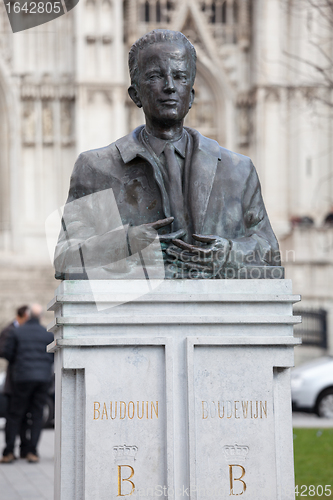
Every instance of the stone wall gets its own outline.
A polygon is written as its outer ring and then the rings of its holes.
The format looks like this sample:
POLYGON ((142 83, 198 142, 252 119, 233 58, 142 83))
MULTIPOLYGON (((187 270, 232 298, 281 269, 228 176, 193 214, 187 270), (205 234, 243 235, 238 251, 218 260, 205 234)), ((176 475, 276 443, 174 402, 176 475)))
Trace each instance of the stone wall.
MULTIPOLYGON (((15 316, 16 308, 22 305, 37 302, 41 304, 46 312, 47 303, 53 298, 54 292, 59 283, 53 276, 53 267, 44 265, 28 266, 23 267, 16 265, 6 265, 1 262, 0 269, 0 328, 4 328, 15 316)), ((43 324, 45 325, 53 319, 53 313, 46 313, 43 318, 43 324)))

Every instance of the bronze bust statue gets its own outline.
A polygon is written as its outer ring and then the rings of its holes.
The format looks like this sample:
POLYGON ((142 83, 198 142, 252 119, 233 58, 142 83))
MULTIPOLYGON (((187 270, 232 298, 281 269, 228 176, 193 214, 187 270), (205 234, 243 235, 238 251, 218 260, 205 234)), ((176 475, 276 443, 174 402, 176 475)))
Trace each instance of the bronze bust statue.
POLYGON ((107 147, 82 153, 75 164, 55 257, 56 277, 60 279, 106 279, 143 277, 135 271, 141 265, 147 278, 147 269, 154 269, 155 263, 161 262, 165 278, 283 278, 279 249, 266 212, 256 171, 249 158, 227 150, 195 130, 183 126, 185 117, 192 105, 194 98, 193 86, 196 72, 196 51, 183 33, 166 30, 155 30, 138 39, 129 52, 129 66, 131 81, 128 93, 136 105, 143 108, 146 124, 107 147))

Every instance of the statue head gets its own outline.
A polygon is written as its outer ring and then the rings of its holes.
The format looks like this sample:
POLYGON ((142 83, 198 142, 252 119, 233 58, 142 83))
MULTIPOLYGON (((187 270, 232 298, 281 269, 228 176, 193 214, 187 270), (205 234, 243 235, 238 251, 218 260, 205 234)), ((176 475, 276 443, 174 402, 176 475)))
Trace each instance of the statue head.
POLYGON ((129 92, 130 97, 138 107, 142 107, 146 117, 146 123, 152 127, 157 124, 161 127, 168 127, 178 123, 182 123, 193 102, 194 96, 193 86, 196 72, 196 52, 194 47, 182 33, 168 30, 154 30, 141 38, 133 44, 129 53, 129 66, 131 81, 129 92))
POLYGON ((187 50, 190 57, 191 65, 191 82, 193 87, 196 74, 196 63, 197 57, 195 48, 182 32, 163 29, 156 29, 144 35, 133 44, 129 52, 128 63, 131 81, 131 85, 135 87, 138 85, 139 79, 139 73, 138 60, 140 51, 146 48, 148 45, 166 42, 172 43, 173 42, 183 44, 187 50))

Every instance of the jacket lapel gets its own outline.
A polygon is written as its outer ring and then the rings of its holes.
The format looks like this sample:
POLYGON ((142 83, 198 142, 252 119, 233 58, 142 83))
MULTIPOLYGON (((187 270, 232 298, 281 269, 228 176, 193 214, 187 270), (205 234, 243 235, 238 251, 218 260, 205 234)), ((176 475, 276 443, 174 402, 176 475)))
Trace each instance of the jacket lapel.
POLYGON ((193 149, 191 163, 188 176, 188 190, 186 199, 190 210, 194 233, 201 233, 206 215, 208 203, 215 177, 218 162, 221 158, 221 148, 217 142, 203 136, 193 129, 185 128, 193 139, 193 149))
POLYGON ((162 175, 152 155, 140 141, 139 136, 144 126, 141 126, 137 128, 130 134, 120 139, 115 143, 124 163, 128 163, 136 157, 140 157, 146 160, 151 166, 153 170, 155 179, 160 189, 165 217, 170 217, 170 206, 169 199, 167 195, 162 175))

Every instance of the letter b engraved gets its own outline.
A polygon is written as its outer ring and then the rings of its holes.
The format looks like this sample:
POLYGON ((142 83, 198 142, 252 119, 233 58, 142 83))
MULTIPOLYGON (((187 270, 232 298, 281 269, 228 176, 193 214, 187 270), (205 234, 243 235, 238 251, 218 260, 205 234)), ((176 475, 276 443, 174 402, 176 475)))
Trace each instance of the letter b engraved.
MULTIPOLYGON (((235 496, 242 495, 246 490, 246 485, 245 481, 242 480, 245 475, 245 469, 243 466, 235 464, 231 464, 233 465, 229 465, 229 470, 230 490, 230 496, 235 496), (241 483, 241 491, 237 493, 234 492, 234 484, 236 481, 241 483), (234 473, 233 468, 237 467, 241 469, 241 475, 238 477, 234 477, 234 473)), ((237 492, 239 489, 237 486, 235 489, 237 492)))
POLYGON ((94 402, 94 420, 98 420, 100 416, 100 410, 99 412, 100 407, 100 403, 98 402, 94 402))
POLYGON ((131 480, 134 475, 134 470, 132 466, 128 465, 118 465, 118 495, 116 496, 128 496, 132 495, 135 490, 135 485, 131 480), (122 482, 128 482, 130 483, 132 488, 131 489, 130 493, 122 493, 122 482), (127 478, 122 478, 122 468, 125 467, 129 468, 131 472, 129 477, 127 478))

